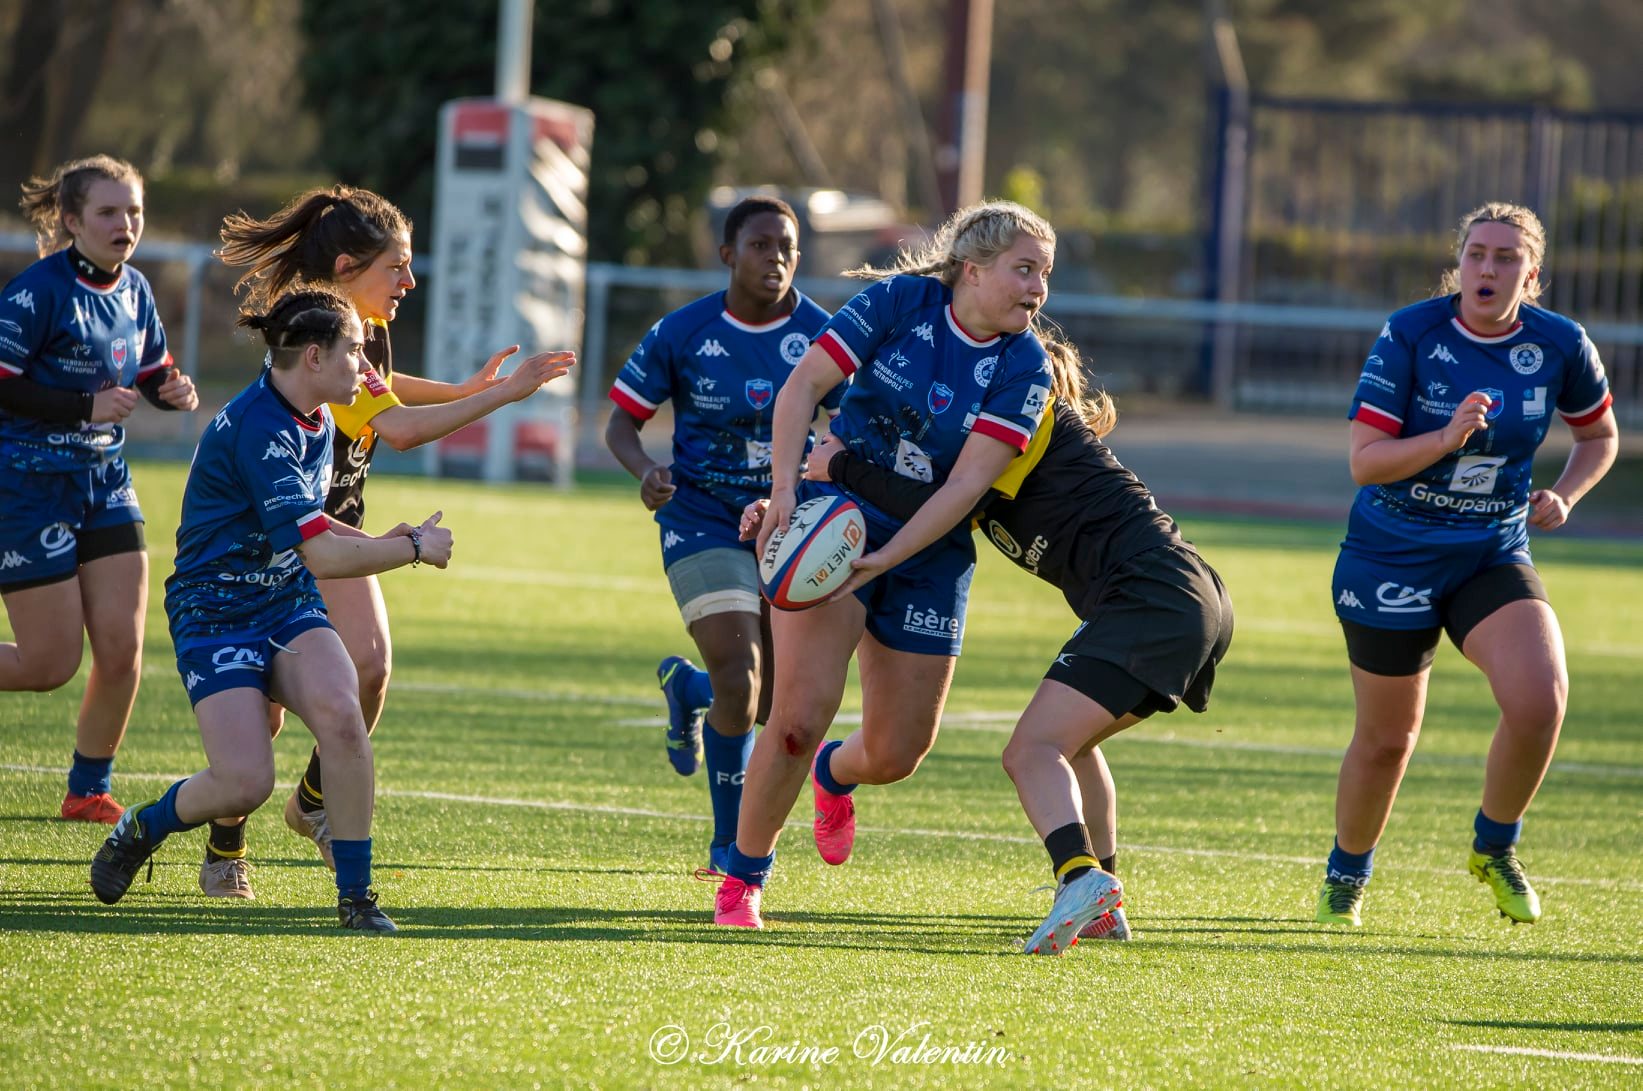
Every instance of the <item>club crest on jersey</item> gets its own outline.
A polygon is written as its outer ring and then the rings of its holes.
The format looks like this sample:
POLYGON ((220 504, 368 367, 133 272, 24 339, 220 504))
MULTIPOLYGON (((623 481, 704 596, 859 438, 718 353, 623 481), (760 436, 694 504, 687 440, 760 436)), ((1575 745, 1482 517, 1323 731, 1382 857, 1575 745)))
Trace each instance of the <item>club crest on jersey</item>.
POLYGON ((989 385, 999 358, 995 355, 981 359, 975 366, 974 377, 977 384, 985 388, 989 385))
POLYGON ((760 378, 747 380, 745 384, 745 393, 748 403, 756 410, 762 410, 772 402, 774 394, 773 383, 767 379, 760 378))
POLYGON ((110 354, 112 361, 116 367, 123 367, 126 361, 128 345, 125 338, 117 338, 110 343, 110 354))
POLYGON ((133 321, 136 321, 138 317, 138 302, 135 289, 129 288, 121 294, 121 298, 127 312, 133 321))
POLYGON ((1511 347, 1509 354, 1509 361, 1514 370, 1521 375, 1531 375, 1537 372, 1543 364, 1544 354, 1540 346, 1531 342, 1511 347))
POLYGON ((791 366, 796 366, 800 361, 810 346, 810 338, 804 333, 794 332, 785 336, 780 343, 779 350, 783 360, 791 366))
POLYGON ((928 396, 928 404, 931 411, 936 414, 940 414, 950 407, 954 399, 954 391, 943 383, 934 383, 930 388, 928 396))
POLYGON ((1489 397, 1489 404, 1486 413, 1486 420, 1496 420, 1504 410, 1505 396, 1502 390, 1495 388, 1485 388, 1479 391, 1489 397))

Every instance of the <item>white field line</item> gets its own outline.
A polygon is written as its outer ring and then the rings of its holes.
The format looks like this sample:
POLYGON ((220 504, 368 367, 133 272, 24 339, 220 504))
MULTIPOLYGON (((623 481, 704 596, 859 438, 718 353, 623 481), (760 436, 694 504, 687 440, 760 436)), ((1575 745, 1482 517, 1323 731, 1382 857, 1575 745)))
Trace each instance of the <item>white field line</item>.
MULTIPOLYGON (((711 815, 555 800, 532 800, 482 795, 379 787, 376 796, 486 806, 652 819, 669 822, 710 823, 711 815)), ((1325 860, 1319 857, 1274 854, 1222 849, 1208 849, 1150 845, 1122 842, 1122 851, 1169 855, 1220 858, 1321 868, 1325 860)), ((886 835, 985 842, 1041 847, 1039 838, 974 831, 894 827, 858 826, 861 832, 886 835)), ((1643 881, 1597 878, 1565 878, 1536 876, 1535 883, 1545 885, 1561 884, 1643 892, 1643 881)), ((0 773, 61 776, 62 768, 0 763, 0 773)), ((189 774, 121 772, 122 779, 171 783, 189 774)), ((1439 875, 1457 875, 1458 869, 1414 866, 1401 869, 1439 875)), ((793 829, 809 828, 809 819, 791 819, 784 825, 793 829)), ((295 785, 276 785, 278 791, 295 785)))
POLYGON ((1454 1050, 1484 1053, 1528 1056, 1552 1059, 1630 1065, 1643 1065, 1643 1057, 1634 1057, 1621 1055, 1571 1052, 1525 1047, 1499 1046, 1480 1044, 1454 1044, 1450 1046, 1454 1050))

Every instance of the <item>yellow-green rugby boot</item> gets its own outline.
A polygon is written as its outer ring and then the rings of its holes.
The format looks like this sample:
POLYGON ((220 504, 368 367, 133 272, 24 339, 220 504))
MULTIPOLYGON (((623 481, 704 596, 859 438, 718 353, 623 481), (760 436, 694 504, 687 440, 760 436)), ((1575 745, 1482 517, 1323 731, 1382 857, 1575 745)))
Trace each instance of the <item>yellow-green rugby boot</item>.
POLYGON ((1471 874, 1490 887, 1501 915, 1516 923, 1535 923, 1541 916, 1540 902, 1536 893, 1528 881, 1521 863, 1513 851, 1509 850, 1499 856, 1493 856, 1475 851, 1471 852, 1468 867, 1471 874))

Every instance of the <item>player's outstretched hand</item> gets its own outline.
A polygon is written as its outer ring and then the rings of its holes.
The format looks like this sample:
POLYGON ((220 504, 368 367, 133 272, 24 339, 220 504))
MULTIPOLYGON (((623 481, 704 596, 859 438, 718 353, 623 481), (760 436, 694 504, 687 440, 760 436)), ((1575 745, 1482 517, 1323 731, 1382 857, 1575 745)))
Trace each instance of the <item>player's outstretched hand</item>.
POLYGON ((1539 489, 1531 492, 1528 498, 1529 507, 1528 524, 1542 530, 1555 530, 1566 523, 1571 506, 1567 500, 1551 489, 1539 489))
POLYGON ((498 351, 491 356, 480 370, 457 386, 460 396, 465 397, 482 391, 504 380, 498 376, 499 369, 506 359, 520 349, 520 345, 512 345, 498 351))
POLYGON ((641 481, 641 498, 647 510, 655 511, 668 502, 676 490, 671 481, 671 471, 667 466, 656 465, 647 471, 641 481))
POLYGON ((442 569, 447 567, 451 558, 453 547, 453 536, 451 531, 438 525, 442 518, 442 511, 436 511, 417 528, 420 538, 421 561, 442 569))
POLYGON ((830 482, 829 465, 833 456, 845 449, 843 442, 830 432, 822 435, 814 447, 807 462, 804 475, 807 480, 822 482, 830 482))
POLYGON ((746 541, 753 540, 757 535, 765 517, 766 511, 769 506, 769 499, 760 498, 750 503, 744 507, 739 524, 739 540, 746 541))
POLYGON ((199 401, 197 391, 191 378, 182 374, 176 367, 168 367, 166 380, 158 389, 156 393, 160 400, 182 411, 191 411, 197 408, 199 401))
POLYGON ((91 423, 117 423, 125 419, 134 409, 138 396, 134 389, 125 387, 110 387, 94 395, 91 423))
POLYGON ((567 373, 576 363, 575 353, 567 350, 561 350, 535 354, 525 359, 503 382, 508 385, 515 401, 521 400, 533 394, 544 384, 567 373))
POLYGON ((786 531, 791 514, 797 505, 795 491, 790 488, 774 490, 768 502, 762 523, 757 532, 756 547, 756 555, 762 557, 771 536, 778 531, 786 531))
POLYGON ((1442 430, 1446 450, 1455 451, 1464 446, 1474 432, 1488 428, 1487 415, 1491 400, 1489 395, 1481 391, 1474 391, 1466 396, 1457 407, 1450 421, 1442 430))

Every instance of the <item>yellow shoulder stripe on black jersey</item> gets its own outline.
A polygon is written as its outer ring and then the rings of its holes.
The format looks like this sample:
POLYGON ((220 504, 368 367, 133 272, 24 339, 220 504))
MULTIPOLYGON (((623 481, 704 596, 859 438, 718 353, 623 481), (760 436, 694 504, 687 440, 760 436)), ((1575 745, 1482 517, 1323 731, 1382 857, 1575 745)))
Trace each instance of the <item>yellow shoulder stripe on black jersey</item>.
POLYGON ((1037 429, 1026 450, 1012 460, 1008 467, 993 484, 992 488, 1008 499, 1014 499, 1019 491, 1026 476, 1041 460, 1049 444, 1054 424, 1055 401, 1052 397, 1044 411, 1037 429))

